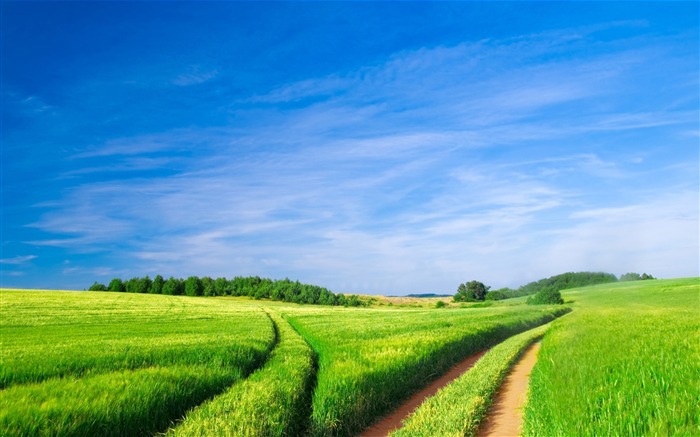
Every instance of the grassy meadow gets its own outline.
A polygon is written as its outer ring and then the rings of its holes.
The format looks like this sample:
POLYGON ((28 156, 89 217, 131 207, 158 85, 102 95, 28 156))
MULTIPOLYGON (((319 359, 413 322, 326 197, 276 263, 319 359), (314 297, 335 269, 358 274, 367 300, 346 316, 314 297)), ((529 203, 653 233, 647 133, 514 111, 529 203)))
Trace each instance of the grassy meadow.
POLYGON ((574 302, 575 309, 570 315, 555 322, 543 341, 541 350, 530 381, 530 398, 525 410, 525 434, 533 436, 547 435, 556 436, 583 435, 627 436, 658 435, 698 436, 700 431, 700 282, 698 278, 624 282, 583 288, 562 293, 565 299, 574 302))
POLYGON ((323 307, 229 297, 193 297, 121 293, 0 290, 0 436, 35 436, 152 435, 183 436, 226 435, 237 436, 356 435, 461 359, 479 350, 492 349, 468 372, 419 407, 396 436, 474 435, 502 378, 527 344, 544 335, 525 411, 525 434, 534 436, 605 435, 700 435, 700 385, 700 279, 621 282, 564 291, 565 306, 530 306, 521 299, 435 308, 435 301, 390 303, 379 300, 370 308, 323 307))

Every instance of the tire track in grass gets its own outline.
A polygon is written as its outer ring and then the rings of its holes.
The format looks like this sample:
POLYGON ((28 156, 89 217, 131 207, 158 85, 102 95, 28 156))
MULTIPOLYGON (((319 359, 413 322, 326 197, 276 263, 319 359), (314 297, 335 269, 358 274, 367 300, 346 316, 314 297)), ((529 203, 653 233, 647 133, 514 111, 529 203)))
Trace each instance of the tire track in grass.
MULTIPOLYGON (((513 336, 490 349, 471 369, 442 389, 434 396, 425 400, 415 412, 404 421, 404 426, 390 435, 394 437, 412 436, 474 436, 478 432, 480 424, 486 415, 492 399, 514 363, 518 361, 524 350, 541 338, 549 327, 547 324, 513 336)), ((498 434, 506 437, 512 434, 498 434)))
POLYGON ((270 311, 266 312, 275 325, 280 340, 265 365, 246 379, 233 386, 229 390, 191 411, 180 424, 168 431, 167 436, 200 436, 223 435, 250 436, 293 436, 302 435, 308 430, 311 405, 311 397, 316 374, 316 355, 303 338, 279 315, 270 311))
POLYGON ((476 362, 486 353, 486 349, 470 356, 450 369, 450 370, 426 387, 412 396, 392 413, 373 425, 362 433, 359 437, 373 437, 386 436, 398 429, 402 426, 402 421, 409 417, 413 412, 417 408, 428 398, 434 395, 443 387, 447 385, 459 377, 473 367, 476 362))
POLYGON ((277 340, 274 334, 265 349, 245 348, 237 351, 236 365, 227 367, 187 365, 153 366, 134 370, 122 370, 83 377, 51 378, 38 383, 20 384, 0 390, 0 435, 5 436, 59 436, 108 436, 149 435, 166 430, 173 420, 184 415, 187 410, 224 391, 265 363, 277 340))

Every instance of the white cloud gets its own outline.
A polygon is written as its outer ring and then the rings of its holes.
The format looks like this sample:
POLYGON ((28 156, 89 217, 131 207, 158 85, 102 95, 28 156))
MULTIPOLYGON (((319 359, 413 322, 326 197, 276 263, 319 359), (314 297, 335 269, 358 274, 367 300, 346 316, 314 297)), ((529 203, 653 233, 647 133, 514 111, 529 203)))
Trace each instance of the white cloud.
POLYGON ((24 256, 16 256, 18 257, 0 259, 0 264, 17 265, 24 265, 37 258, 37 256, 35 255, 28 255, 24 256))
MULTIPOLYGON (((476 278, 495 286, 510 286, 569 270, 600 269, 620 274, 627 270, 643 270, 658 276, 693 273, 688 266, 697 266, 697 210, 687 206, 695 192, 669 197, 663 179, 671 167, 660 168, 657 179, 646 178, 651 150, 641 160, 629 157, 630 146, 618 152, 594 135, 685 125, 696 112, 660 108, 654 112, 618 106, 617 87, 624 85, 630 74, 652 58, 644 48, 618 46, 589 57, 559 56, 588 33, 552 42, 547 35, 506 41, 486 41, 398 53, 378 65, 282 85, 265 94, 233 102, 231 109, 238 116, 231 126, 175 129, 165 132, 112 139, 73 156, 72 162, 88 162, 84 168, 65 172, 70 177, 89 176, 106 167, 137 174, 121 177, 104 171, 100 182, 81 179, 60 199, 41 205, 50 209, 33 225, 50 236, 31 243, 88 251, 120 251, 135 275, 145 271, 177 276, 256 274, 275 277, 288 276, 350 292, 452 291, 452 285, 476 278), (167 167, 169 174, 142 179, 136 172, 167 167), (284 111, 273 104, 295 102, 284 111)), ((174 81, 183 86, 211 81, 219 72, 195 69, 174 81)))
POLYGON ((205 68, 198 65, 192 65, 188 71, 177 76, 172 82, 174 85, 181 86, 199 85, 215 78, 220 74, 218 69, 205 68))

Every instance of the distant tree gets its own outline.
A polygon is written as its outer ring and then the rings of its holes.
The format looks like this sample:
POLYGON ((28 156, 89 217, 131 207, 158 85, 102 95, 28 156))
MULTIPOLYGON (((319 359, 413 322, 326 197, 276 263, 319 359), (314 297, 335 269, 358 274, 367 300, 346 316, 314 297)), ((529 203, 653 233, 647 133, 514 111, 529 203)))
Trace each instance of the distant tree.
POLYGON ((151 285, 151 279, 147 276, 145 277, 135 277, 130 279, 126 281, 125 286, 126 292, 133 293, 148 293, 151 285))
POLYGON ((482 283, 478 281, 473 280, 465 284, 459 284, 457 291, 453 298, 454 302, 475 301, 480 301, 484 300, 486 294, 490 288, 482 283))
POLYGON ((621 275, 619 281, 633 281, 642 280, 641 276, 637 273, 630 272, 625 274, 621 275))
POLYGON ((126 291, 125 290, 125 286, 123 282, 120 278, 115 278, 110 281, 108 288, 109 291, 122 292, 126 291))
POLYGON ((365 304, 360 300, 359 296, 353 294, 348 297, 346 304, 348 306, 357 307, 362 306, 365 304))
POLYGON ((163 283, 162 293, 168 295, 182 295, 184 290, 183 284, 181 279, 177 279, 173 277, 171 277, 163 283))
POLYGON ((649 280, 656 279, 651 275, 649 275, 645 273, 643 273, 641 277, 641 280, 649 280))
POLYGON ((229 281, 224 277, 218 277, 214 282, 214 289, 215 295, 219 296, 223 296, 229 294, 230 294, 230 288, 229 281))
POLYGON ((90 286, 89 291, 107 291, 107 287, 103 284, 102 283, 94 282, 92 286, 90 286))
POLYGON ((163 277, 159 274, 154 277, 148 292, 152 294, 162 294, 163 286, 165 281, 164 281, 163 277))
POLYGON ((185 294, 189 296, 201 296, 203 293, 203 289, 201 279, 195 276, 189 276, 185 282, 185 294))
POLYGON ((502 288, 500 289, 487 292, 485 296, 485 300, 500 300, 507 299, 512 292, 514 292, 514 290, 507 288, 502 288))
POLYGON ((444 302, 445 301, 440 300, 436 302, 435 307, 436 308, 443 308, 448 305, 444 302))
POLYGON ((202 277, 201 280, 202 288, 202 292, 204 296, 216 296, 215 292, 214 281, 211 277, 202 277))
POLYGON ((343 293, 337 293, 336 296, 335 304, 341 306, 347 306, 347 302, 346 298, 343 293))

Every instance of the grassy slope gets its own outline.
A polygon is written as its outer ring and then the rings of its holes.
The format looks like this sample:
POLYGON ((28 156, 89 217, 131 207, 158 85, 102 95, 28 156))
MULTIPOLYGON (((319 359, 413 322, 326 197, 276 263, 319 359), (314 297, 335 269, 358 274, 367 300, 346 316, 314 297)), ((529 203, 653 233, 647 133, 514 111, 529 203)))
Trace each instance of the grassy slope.
POLYGON ((260 309, 236 306, 210 300, 110 293, 35 292, 2 290, 2 310, 0 320, 0 338, 2 342, 2 360, 0 372, 7 387, 0 392, 0 435, 143 435, 165 429, 171 421, 181 416, 187 409, 220 392, 262 363, 273 344, 274 333, 270 319, 260 309))
POLYGON ((529 401, 525 410, 525 430, 527 435, 547 435, 554 436, 587 435, 623 436, 636 435, 700 435, 700 386, 698 380, 700 366, 700 278, 642 281, 602 285, 563 292, 565 300, 573 300, 576 308, 572 314, 556 322, 545 338, 531 378, 529 401))

